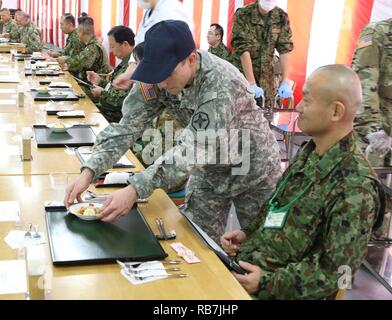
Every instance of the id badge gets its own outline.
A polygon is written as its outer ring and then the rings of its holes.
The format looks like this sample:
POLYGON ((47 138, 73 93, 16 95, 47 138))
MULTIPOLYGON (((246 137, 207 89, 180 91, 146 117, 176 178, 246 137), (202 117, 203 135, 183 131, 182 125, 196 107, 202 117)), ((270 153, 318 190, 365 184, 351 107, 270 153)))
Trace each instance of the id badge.
POLYGON ((286 220, 288 212, 289 211, 279 211, 281 212, 275 211, 269 211, 269 212, 266 218, 264 226, 265 229, 281 229, 284 227, 286 220))

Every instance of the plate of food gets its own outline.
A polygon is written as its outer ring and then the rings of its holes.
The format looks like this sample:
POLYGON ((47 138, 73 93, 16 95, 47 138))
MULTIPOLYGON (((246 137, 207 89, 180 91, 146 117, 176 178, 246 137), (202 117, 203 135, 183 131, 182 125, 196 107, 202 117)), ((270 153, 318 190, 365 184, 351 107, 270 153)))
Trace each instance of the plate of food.
POLYGON ((73 127, 73 125, 68 123, 60 122, 56 122, 58 123, 49 124, 48 123, 47 128, 51 129, 53 132, 57 133, 61 133, 65 132, 69 129, 73 127))
POLYGON ((80 203, 72 205, 69 209, 69 212, 74 215, 83 220, 90 221, 96 220, 100 213, 101 207, 102 209, 103 204, 97 203, 80 203))
POLYGON ((54 90, 49 90, 49 92, 48 92, 50 96, 59 98, 60 97, 67 97, 69 95, 70 91, 54 90))

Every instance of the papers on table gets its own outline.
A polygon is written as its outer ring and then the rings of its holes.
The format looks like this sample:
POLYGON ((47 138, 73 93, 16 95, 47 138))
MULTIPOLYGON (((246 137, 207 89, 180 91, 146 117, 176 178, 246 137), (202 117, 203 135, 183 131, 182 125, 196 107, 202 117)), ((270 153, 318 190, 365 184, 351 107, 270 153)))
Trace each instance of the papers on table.
POLYGON ((19 76, 15 75, 0 75, 0 83, 18 83, 22 80, 20 80, 19 76))
POLYGON ((0 94, 16 94, 16 90, 14 89, 0 89, 0 94))
POLYGON ((0 261, 0 296, 5 294, 10 295, 14 294, 27 293, 28 289, 27 288, 27 282, 26 265, 24 260, 16 260, 12 261, 0 261))
POLYGON ((17 103, 17 101, 12 99, 12 100, 10 99, 8 100, 0 100, 0 106, 3 105, 16 105, 17 103))
POLYGON ((17 202, 12 201, 8 202, 6 201, 4 202, 0 202, 0 222, 9 222, 18 221, 20 216, 20 210, 19 203, 17 202))
POLYGON ((124 265, 122 265, 121 274, 130 282, 134 285, 138 285, 166 278, 168 274, 164 269, 164 265, 158 261, 153 261, 149 262, 142 263, 138 262, 132 263, 127 263, 124 265), (127 270, 128 268, 136 272, 128 272, 127 270))
POLYGON ((30 238, 25 238, 26 231, 19 231, 13 230, 6 236, 5 241, 12 249, 17 249, 23 247, 28 247, 28 246, 44 244, 46 243, 45 240, 44 234, 43 232, 39 232, 37 233, 41 236, 38 238, 34 238, 35 231, 30 232, 32 233, 32 237, 30 238))
POLYGON ((16 124, 14 123, 4 123, 6 124, 2 123, 4 124, 0 124, 0 132, 11 132, 16 133, 16 124))

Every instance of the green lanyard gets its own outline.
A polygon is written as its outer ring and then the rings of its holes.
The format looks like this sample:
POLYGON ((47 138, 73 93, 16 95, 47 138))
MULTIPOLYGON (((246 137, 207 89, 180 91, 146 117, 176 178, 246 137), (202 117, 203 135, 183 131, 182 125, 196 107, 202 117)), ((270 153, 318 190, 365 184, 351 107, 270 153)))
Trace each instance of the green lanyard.
POLYGON ((297 201, 309 190, 314 183, 313 181, 310 182, 300 194, 296 197, 288 204, 280 208, 275 208, 278 204, 275 200, 278 194, 284 189, 287 184, 288 180, 291 178, 292 174, 291 173, 286 176, 286 177, 281 183, 274 194, 269 201, 269 211, 272 212, 279 212, 286 211, 290 210, 297 201))

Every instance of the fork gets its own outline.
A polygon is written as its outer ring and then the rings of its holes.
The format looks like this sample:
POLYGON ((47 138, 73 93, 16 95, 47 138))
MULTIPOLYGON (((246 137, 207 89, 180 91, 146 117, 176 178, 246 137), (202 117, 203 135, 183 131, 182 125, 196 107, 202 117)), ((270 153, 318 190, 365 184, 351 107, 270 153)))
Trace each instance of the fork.
POLYGON ((32 230, 33 225, 31 223, 28 225, 28 229, 24 236, 26 238, 31 238, 32 236, 31 232, 32 230))

